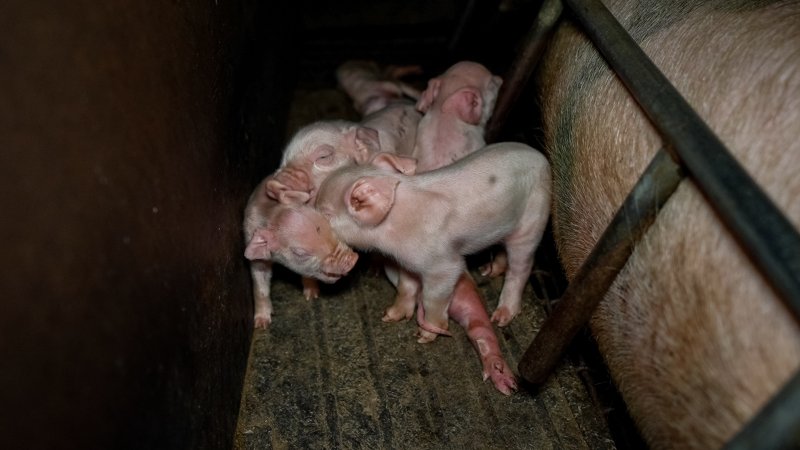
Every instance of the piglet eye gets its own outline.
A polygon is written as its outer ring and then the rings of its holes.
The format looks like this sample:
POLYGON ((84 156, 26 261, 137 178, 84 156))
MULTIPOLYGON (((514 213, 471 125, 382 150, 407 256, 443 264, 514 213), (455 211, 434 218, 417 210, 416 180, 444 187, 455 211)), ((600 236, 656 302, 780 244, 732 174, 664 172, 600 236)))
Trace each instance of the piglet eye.
POLYGON ((307 258, 311 256, 311 253, 307 250, 303 248, 297 247, 290 247, 290 252, 291 250, 292 254, 299 258, 307 258))
POLYGON ((316 160, 315 158, 314 162, 314 166, 318 168, 326 168, 330 166, 334 163, 335 157, 333 148, 326 146, 317 154, 316 160))

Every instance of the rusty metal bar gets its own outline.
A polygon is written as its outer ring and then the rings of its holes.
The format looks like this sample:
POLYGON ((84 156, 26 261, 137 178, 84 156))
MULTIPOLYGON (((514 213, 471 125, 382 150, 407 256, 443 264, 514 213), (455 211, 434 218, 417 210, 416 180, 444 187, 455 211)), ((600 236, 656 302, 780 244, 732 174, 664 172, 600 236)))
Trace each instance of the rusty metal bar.
POLYGON ((737 433, 722 449, 727 450, 742 450, 757 449, 761 450, 794 449, 800 448, 800 429, 797 425, 800 408, 800 371, 794 375, 760 412, 737 433))
POLYGON ((544 50, 561 15, 563 8, 561 0, 545 0, 542 5, 532 26, 525 38, 522 45, 504 78, 492 116, 486 128, 486 141, 490 143, 495 141, 502 126, 506 121, 511 109, 525 87, 544 50))
POLYGON ((698 187, 767 280, 789 307, 796 320, 800 320, 800 235, 786 218, 744 170, 716 136, 664 76, 599 0, 564 0, 589 37, 611 66, 650 119, 698 187))
POLYGON ((615 215, 596 245, 566 289, 559 302, 538 333, 518 364, 520 375, 527 381, 534 384, 543 383, 560 360, 566 348, 578 332, 588 321, 591 315, 628 259, 636 243, 654 220, 658 212, 677 187, 682 178, 679 167, 664 150, 659 150, 615 215))

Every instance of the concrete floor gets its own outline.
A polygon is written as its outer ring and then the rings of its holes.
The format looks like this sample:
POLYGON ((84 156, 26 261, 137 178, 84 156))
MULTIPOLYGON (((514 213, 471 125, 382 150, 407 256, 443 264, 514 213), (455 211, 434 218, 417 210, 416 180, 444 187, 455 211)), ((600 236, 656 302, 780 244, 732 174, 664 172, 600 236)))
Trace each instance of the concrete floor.
MULTIPOLYGON (((269 330, 257 330, 254 334, 234 447, 238 449, 336 449, 340 448, 423 449, 615 449, 605 418, 578 375, 579 368, 567 360, 536 394, 522 390, 506 397, 482 381, 480 361, 462 329, 451 321, 452 337, 439 337, 433 344, 417 344, 415 322, 383 323, 380 319, 384 309, 392 303, 396 291, 383 276, 373 275, 367 269, 369 258, 362 257, 354 273, 335 285, 323 287, 321 298, 311 301, 304 300, 298 276, 279 270, 273 279, 273 322, 269 330)), ((499 343, 509 365, 514 369, 545 317, 545 306, 552 301, 554 278, 546 268, 538 267, 533 271, 533 286, 527 286, 522 313, 507 328, 498 330, 499 343)), ((336 90, 298 92, 290 116, 289 133, 305 123, 324 118, 355 118, 346 98, 336 90)), ((473 273, 491 312, 497 303, 502 280, 488 280, 473 273)))
MULTIPOLYGON (((496 391, 490 382, 482 382, 480 361, 461 328, 452 323, 453 338, 441 337, 427 346, 416 343, 414 322, 386 324, 380 321, 383 309, 393 301, 394 289, 383 277, 370 275, 363 268, 344 285, 332 287, 319 300, 305 301, 298 282, 275 282, 275 316, 270 330, 255 332, 236 439, 236 449, 291 448, 373 448, 396 449, 408 448, 593 449, 615 449, 600 411, 593 404, 573 365, 566 364, 535 394, 521 391, 507 397, 496 391)), ((513 368, 545 317, 541 300, 535 298, 529 286, 523 311, 508 328, 499 332, 500 345, 509 363, 513 368)), ((480 287, 491 308, 496 304, 501 284, 498 280, 485 280, 480 287)))

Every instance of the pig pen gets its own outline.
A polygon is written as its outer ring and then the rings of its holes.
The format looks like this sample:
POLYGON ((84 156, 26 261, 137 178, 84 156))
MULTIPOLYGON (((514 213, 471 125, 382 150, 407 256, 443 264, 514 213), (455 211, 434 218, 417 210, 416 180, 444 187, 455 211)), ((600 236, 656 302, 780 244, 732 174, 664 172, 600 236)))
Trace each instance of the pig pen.
MULTIPOLYGON (((384 280, 359 273, 349 281, 324 289, 322 299, 304 301, 291 273, 276 277, 276 319, 270 331, 253 333, 252 300, 241 232, 242 211, 251 188, 278 164, 294 87, 331 87, 333 68, 350 57, 378 58, 387 63, 421 63, 432 73, 456 60, 470 57, 500 67, 509 60, 515 38, 496 18, 497 5, 483 2, 375 2, 366 10, 359 2, 233 2, 27 1, 10 0, 0 7, 0 141, 1 147, 0 232, 4 236, 0 325, 0 428, 5 448, 50 449, 216 449, 233 447, 429 447, 613 448, 603 413, 582 379, 596 371, 575 356, 537 396, 521 392, 506 398, 481 380, 477 355, 461 333, 426 347, 414 343, 411 324, 384 325, 378 315, 392 295, 384 280), (479 38, 486 24, 503 46, 479 38)), ((530 291, 523 315, 501 337, 504 355, 512 365, 531 339, 552 297, 538 287, 530 291)), ((296 123, 343 113, 341 93, 334 103, 311 100, 315 108, 334 108, 294 119, 296 123)), ((488 302, 496 301, 496 284, 484 283, 488 302)))
MULTIPOLYGON (((453 336, 423 347, 415 342, 413 323, 383 324, 379 316, 394 294, 383 277, 371 274, 365 257, 350 278, 323 289, 321 299, 305 301, 296 275, 279 271, 274 283, 275 319, 269 331, 253 330, 251 293, 241 234, 241 213, 251 188, 277 165, 288 133, 313 119, 355 116, 343 94, 333 88, 333 68, 350 58, 377 59, 384 63, 421 64, 430 77, 459 59, 477 59, 504 77, 521 39, 533 21, 540 2, 447 1, 307 2, 164 2, 12 0, 0 6, 0 141, 2 145, 0 233, 4 236, 0 328, 0 428, 7 448, 153 449, 288 448, 643 448, 608 380, 592 342, 583 335, 542 386, 504 397, 480 379, 479 359, 460 328, 452 326, 453 336)), ((514 369, 564 289, 550 241, 541 248, 522 314, 498 335, 504 356, 514 369)), ((537 142, 536 100, 524 92, 504 138, 537 142)), ((490 310, 498 297, 498 280, 477 279, 490 310)))

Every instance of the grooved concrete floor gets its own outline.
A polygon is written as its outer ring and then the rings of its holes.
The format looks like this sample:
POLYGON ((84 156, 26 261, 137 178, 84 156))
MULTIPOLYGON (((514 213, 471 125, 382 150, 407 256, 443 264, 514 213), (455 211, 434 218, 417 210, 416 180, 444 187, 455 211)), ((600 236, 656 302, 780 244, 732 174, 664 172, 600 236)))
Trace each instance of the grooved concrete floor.
MULTIPOLYGON (((393 301, 394 289, 383 277, 368 275, 362 269, 344 286, 328 289, 319 300, 305 301, 299 283, 275 282, 275 316, 270 330, 255 332, 235 445, 237 449, 288 448, 329 449, 346 448, 423 449, 492 448, 515 449, 614 449, 604 422, 571 365, 565 364, 535 395, 522 391, 507 397, 497 392, 489 382, 481 382, 481 365, 463 330, 452 322, 453 338, 441 337, 431 344, 417 344, 414 336, 416 325, 412 322, 386 324, 380 321, 383 309, 393 301)), ((513 369, 543 320, 545 312, 529 286, 523 311, 499 336, 503 352, 513 369)), ((496 303, 501 283, 493 279, 480 286, 492 309, 496 303)))

